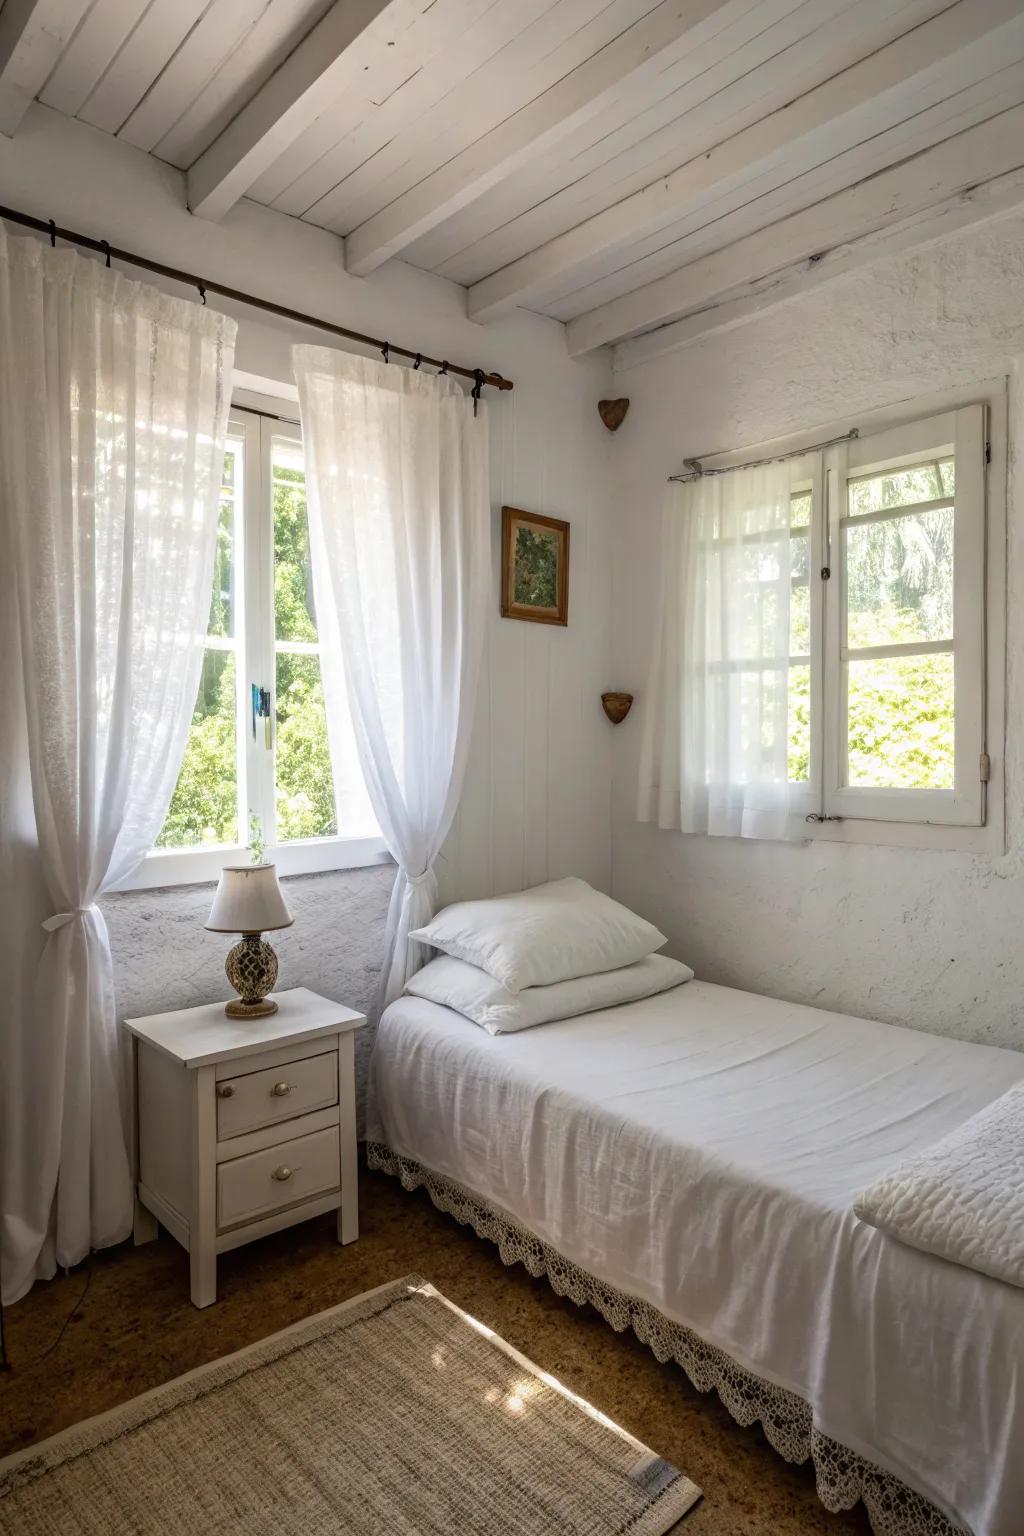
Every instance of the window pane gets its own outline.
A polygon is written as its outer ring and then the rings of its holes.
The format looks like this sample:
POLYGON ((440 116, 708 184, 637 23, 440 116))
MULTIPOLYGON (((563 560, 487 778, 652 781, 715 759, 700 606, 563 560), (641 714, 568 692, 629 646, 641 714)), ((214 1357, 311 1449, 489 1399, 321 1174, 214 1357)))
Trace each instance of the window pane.
POLYGON ((319 657, 278 652, 276 659, 277 721, 275 797, 278 841, 337 835, 337 824, 319 657))
POLYGON ((953 636, 954 508, 943 508, 873 523, 847 525, 845 529, 847 594, 847 647, 856 648, 946 639, 953 636))
POLYGON ((848 665, 848 784, 857 787, 900 788, 952 788, 954 784, 954 673, 952 653, 941 653, 916 656, 851 660, 848 665))
POLYGON ((809 666, 791 666, 789 672, 787 777, 791 783, 806 782, 809 778, 810 746, 810 717, 811 679, 809 666))
POLYGON ((791 656, 810 654, 810 596, 809 573, 809 539, 805 536, 792 538, 790 545, 791 567, 790 624, 790 639, 789 652, 791 656))
POLYGON ((807 491, 793 493, 790 500, 791 514, 791 528, 810 526, 812 511, 812 493, 807 491))
POLYGON ((951 456, 922 464, 852 481, 849 485, 849 515, 858 516, 906 505, 935 500, 953 496, 955 484, 954 462, 951 456))
POLYGON ((179 779, 157 847, 174 848, 235 843, 238 839, 237 729, 235 656, 232 651, 206 650, 198 696, 179 779))
POLYGON ((275 570, 275 633, 278 640, 313 642, 318 638, 311 573, 305 478, 301 447, 286 440, 274 441, 273 458, 273 491, 275 570))
POLYGON ((233 498, 229 492, 221 498, 208 631, 209 636, 233 637, 235 630, 235 507, 233 498))

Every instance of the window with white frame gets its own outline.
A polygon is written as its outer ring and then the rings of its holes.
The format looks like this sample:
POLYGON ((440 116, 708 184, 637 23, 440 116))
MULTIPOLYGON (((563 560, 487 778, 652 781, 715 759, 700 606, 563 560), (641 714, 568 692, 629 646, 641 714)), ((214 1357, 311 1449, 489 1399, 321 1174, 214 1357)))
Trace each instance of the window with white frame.
POLYGON ((311 570, 305 472, 300 428, 290 423, 254 413, 233 412, 226 446, 217 547, 206 650, 197 700, 176 789, 156 847, 130 885, 157 885, 212 878, 258 834, 283 874, 377 862, 386 855, 368 806, 357 806, 351 826, 339 826, 325 715, 319 636, 311 570))
POLYGON ((798 805, 831 836, 859 827, 862 841, 874 823, 941 828, 982 828, 987 821, 986 788, 990 768, 986 739, 986 406, 974 404, 873 433, 794 461, 791 539, 792 588, 788 764, 790 781, 799 788, 798 805))

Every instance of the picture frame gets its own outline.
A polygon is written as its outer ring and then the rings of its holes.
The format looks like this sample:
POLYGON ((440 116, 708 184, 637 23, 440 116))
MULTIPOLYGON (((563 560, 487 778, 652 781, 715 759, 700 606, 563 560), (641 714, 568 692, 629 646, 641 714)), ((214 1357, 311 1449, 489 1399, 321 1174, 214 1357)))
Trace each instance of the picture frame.
POLYGON ((503 505, 502 513, 501 617, 540 623, 568 626, 568 577, 570 526, 569 522, 503 505))

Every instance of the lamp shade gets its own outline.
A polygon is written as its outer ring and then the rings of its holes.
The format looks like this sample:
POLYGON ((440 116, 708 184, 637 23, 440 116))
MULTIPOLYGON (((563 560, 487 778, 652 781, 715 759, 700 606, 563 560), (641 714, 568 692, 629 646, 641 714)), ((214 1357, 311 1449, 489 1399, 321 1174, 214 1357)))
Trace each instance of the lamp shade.
POLYGON ((224 867, 205 928, 213 931, 239 933, 257 933, 289 927, 294 920, 282 893, 273 864, 224 867))

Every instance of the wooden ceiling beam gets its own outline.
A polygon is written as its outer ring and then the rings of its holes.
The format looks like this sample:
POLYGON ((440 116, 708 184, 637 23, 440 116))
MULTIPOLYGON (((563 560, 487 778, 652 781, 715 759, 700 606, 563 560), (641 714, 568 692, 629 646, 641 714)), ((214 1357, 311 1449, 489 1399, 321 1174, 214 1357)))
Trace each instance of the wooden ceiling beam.
POLYGON ((1024 14, 1018 0, 961 0, 956 4, 777 111, 470 287, 469 316, 483 322, 556 288, 603 252, 612 252, 680 219, 687 210, 759 178, 761 186, 780 185, 858 144, 870 140, 985 75, 996 72, 1024 52, 1024 14))
POLYGON ((714 41, 722 36, 722 50, 733 51, 746 34, 737 39, 736 23, 754 33, 768 25, 770 7, 752 6, 749 0, 665 0, 542 93, 460 151, 346 236, 346 264, 349 271, 365 276, 527 164, 550 152, 558 143, 587 122, 599 117, 626 85, 631 91, 665 69, 675 54, 708 46, 708 66, 715 62, 714 41))
POLYGON ((288 146, 339 96, 352 89, 360 74, 388 48, 396 34, 414 19, 427 0, 338 0, 188 171, 188 206, 196 216, 218 221, 288 146))
POLYGON ((30 105, 57 64, 68 41, 89 5, 90 0, 7 0, 0 8, 0 133, 13 137, 30 105))

